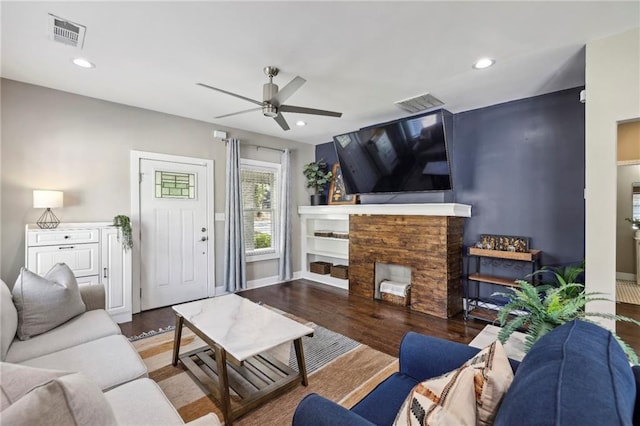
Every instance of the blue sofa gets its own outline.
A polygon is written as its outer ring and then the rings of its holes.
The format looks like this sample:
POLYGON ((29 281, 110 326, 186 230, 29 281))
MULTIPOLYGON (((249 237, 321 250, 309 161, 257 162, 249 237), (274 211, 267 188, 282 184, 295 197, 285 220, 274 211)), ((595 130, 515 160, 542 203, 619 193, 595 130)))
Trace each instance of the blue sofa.
MULTIPOLYGON (((521 363, 510 361, 516 376, 500 407, 494 425, 640 425, 640 366, 631 368, 624 353, 609 331, 587 322, 573 321, 555 329, 537 342, 521 363)), ((391 425, 397 412, 412 388, 419 382, 457 368, 476 353, 478 349, 457 343, 410 332, 402 339, 399 356, 400 368, 353 407, 350 411, 316 394, 309 395, 300 402, 294 414, 293 425, 317 426, 356 425, 391 425)))

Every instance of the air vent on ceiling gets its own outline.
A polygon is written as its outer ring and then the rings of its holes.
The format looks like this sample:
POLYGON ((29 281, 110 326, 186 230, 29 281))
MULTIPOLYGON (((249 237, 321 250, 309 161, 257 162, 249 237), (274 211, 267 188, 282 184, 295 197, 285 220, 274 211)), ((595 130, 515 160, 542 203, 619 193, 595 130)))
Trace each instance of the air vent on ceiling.
POLYGON ((82 48, 83 46, 86 27, 56 16, 49 13, 49 38, 54 41, 75 47, 82 48))
POLYGON ((402 109, 411 113, 415 113, 427 110, 436 107, 443 105, 445 103, 428 93, 419 96, 395 102, 395 105, 402 109))

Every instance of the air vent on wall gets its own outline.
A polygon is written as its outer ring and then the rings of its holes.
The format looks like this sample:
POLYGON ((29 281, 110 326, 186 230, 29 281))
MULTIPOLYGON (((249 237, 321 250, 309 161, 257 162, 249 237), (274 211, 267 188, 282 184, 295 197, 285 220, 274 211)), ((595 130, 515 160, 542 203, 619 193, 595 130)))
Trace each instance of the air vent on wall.
POLYGON ((83 46, 86 27, 51 14, 49 14, 49 38, 54 41, 75 47, 82 48, 83 46))
POLYGON ((415 113, 427 110, 436 107, 440 106, 445 103, 428 93, 419 96, 395 102, 395 105, 404 110, 410 113, 415 113))

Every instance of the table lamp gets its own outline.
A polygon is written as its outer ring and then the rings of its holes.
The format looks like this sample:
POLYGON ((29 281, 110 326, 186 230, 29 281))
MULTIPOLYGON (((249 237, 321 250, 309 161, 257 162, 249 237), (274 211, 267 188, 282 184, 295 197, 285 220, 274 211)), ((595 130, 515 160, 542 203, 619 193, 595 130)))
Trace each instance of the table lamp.
POLYGON ((63 191, 39 190, 33 190, 33 208, 44 208, 46 209, 36 223, 42 229, 53 229, 57 227, 60 222, 51 210, 53 208, 59 208, 63 207, 63 191))

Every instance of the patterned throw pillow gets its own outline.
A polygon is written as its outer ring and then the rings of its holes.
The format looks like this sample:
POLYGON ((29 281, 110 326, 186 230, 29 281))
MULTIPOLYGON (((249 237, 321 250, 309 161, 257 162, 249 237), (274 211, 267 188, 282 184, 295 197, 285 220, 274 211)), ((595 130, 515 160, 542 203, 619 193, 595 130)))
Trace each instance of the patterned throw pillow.
POLYGON ((475 356, 465 363, 462 367, 468 367, 473 369, 475 377, 475 387, 477 406, 477 421, 478 425, 492 425, 503 398, 512 383, 514 375, 505 351, 500 341, 496 341, 482 350, 475 356))
POLYGON ((478 353, 459 368, 438 377, 427 380, 417 385, 411 392, 401 407, 395 420, 394 425, 484 425, 492 424, 504 396, 513 380, 513 373, 504 349, 498 340, 478 353))
POLYGON ((470 426, 476 424, 476 398, 474 382, 474 369, 467 367, 462 367, 438 377, 419 383, 410 393, 397 414, 394 424, 398 426, 411 425, 449 425, 470 426))
POLYGON ((13 298, 18 314, 18 320, 17 335, 20 340, 24 340, 52 329, 78 315, 85 312, 86 307, 81 297, 76 279, 73 272, 65 263, 58 263, 51 268, 43 278, 23 267, 12 291, 13 298))

